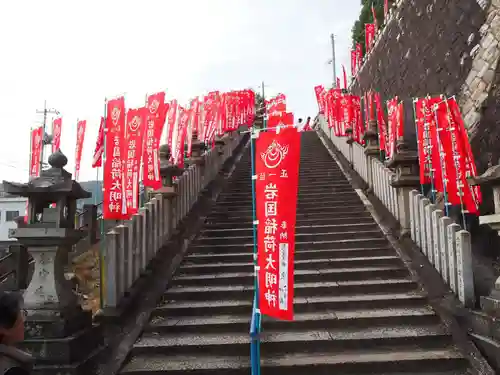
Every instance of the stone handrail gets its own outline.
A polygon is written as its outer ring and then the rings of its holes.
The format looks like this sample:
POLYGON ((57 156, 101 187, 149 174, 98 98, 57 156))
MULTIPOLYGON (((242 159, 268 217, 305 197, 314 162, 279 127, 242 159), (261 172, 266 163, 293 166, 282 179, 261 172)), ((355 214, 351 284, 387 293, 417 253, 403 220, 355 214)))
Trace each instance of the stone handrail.
POLYGON ((452 290, 466 307, 473 307, 475 303, 470 232, 462 229, 433 204, 410 184, 400 184, 396 183, 398 175, 405 172, 391 170, 373 156, 366 153, 364 147, 345 136, 337 137, 321 114, 318 119, 320 133, 327 137, 338 151, 343 155, 366 184, 367 188, 375 195, 399 222, 403 234, 409 234, 414 243, 419 247, 452 290))
POLYGON ((155 256, 157 252, 168 240, 195 203, 199 195, 212 180, 216 177, 225 161, 230 157, 241 140, 242 135, 235 132, 232 137, 225 137, 224 145, 206 152, 202 157, 202 162, 190 166, 174 183, 174 193, 153 193, 153 197, 140 209, 138 214, 133 215, 132 219, 117 226, 106 234, 103 254, 101 276, 103 291, 101 305, 105 308, 118 306, 135 282, 146 269, 149 263, 155 256))

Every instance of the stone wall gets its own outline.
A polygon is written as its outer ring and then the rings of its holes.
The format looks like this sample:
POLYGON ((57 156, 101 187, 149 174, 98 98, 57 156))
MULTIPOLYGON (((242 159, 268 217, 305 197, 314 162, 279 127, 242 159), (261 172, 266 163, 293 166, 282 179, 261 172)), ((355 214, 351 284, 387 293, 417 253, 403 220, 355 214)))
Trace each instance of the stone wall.
POLYGON ((499 141, 500 137, 500 71, 498 67, 500 56, 500 0, 493 0, 487 10, 487 19, 480 30, 481 40, 472 50, 473 61, 471 69, 462 89, 459 99, 466 126, 469 128, 469 133, 478 168, 482 172, 490 166, 499 163, 500 153, 499 141))
POLYGON ((352 90, 357 93, 372 89, 378 90, 386 99, 395 95, 414 97, 428 95, 445 94, 450 96, 459 94, 472 66, 471 52, 481 39, 479 31, 486 19, 485 4, 470 0, 402 0, 397 2, 396 7, 391 10, 392 15, 385 28, 379 34, 375 45, 359 73, 358 81, 352 84, 352 90))

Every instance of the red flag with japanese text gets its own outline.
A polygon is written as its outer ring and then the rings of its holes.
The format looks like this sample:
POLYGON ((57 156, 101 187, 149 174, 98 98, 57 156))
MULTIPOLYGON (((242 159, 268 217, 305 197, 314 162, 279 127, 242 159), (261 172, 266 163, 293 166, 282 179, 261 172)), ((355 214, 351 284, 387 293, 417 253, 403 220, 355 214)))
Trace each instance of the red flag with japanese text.
POLYGON ((62 118, 57 118, 53 120, 52 129, 52 153, 53 153, 60 149, 61 136, 62 128, 62 118))
POLYGON ((102 157, 104 150, 104 119, 105 118, 101 117, 100 128, 99 126, 98 136, 96 141, 96 145, 93 158, 92 165, 93 168, 100 167, 102 166, 102 157))
POLYGON ((125 117, 125 104, 124 97, 120 97, 107 102, 107 115, 105 121, 106 134, 105 141, 105 157, 103 179, 103 219, 122 220, 127 218, 127 213, 123 187, 124 153, 125 117))
POLYGON ((370 51, 375 38, 375 33, 376 27, 375 29, 375 24, 365 24, 365 46, 367 54, 370 51))
POLYGON ((387 101, 388 119, 388 125, 387 129, 388 135, 388 141, 386 145, 386 149, 385 150, 387 159, 391 159, 395 153, 396 149, 397 132, 398 126, 397 124, 398 120, 398 101, 397 97, 387 101))
POLYGON ((124 187, 127 209, 127 213, 129 217, 138 212, 139 206, 139 181, 141 162, 143 154, 144 134, 148 109, 143 107, 136 109, 129 109, 127 113, 125 137, 125 155, 126 161, 125 166, 124 187))
POLYGON ((355 77, 357 73, 357 57, 356 50, 351 50, 351 73, 352 77, 355 77))
POLYGON ((477 199, 467 180, 468 172, 466 149, 462 132, 460 129, 460 125, 456 123, 450 109, 448 100, 443 100, 437 107, 436 113, 439 132, 438 134, 442 149, 442 165, 444 176, 447 200, 453 205, 461 205, 467 211, 471 213, 478 214, 479 204, 477 199))
POLYGON ((75 154, 75 180, 79 180, 79 176, 81 161, 82 152, 84 141, 86 126, 86 120, 82 120, 77 122, 77 134, 75 154))
POLYGON ((262 314, 282 320, 293 320, 295 231, 300 151, 300 133, 294 128, 284 128, 277 135, 274 131, 262 132, 256 140, 256 146, 255 169, 257 178, 255 186, 256 192, 256 211, 258 223, 258 237, 259 293, 258 297, 260 310, 262 314))
POLYGON ((357 43, 356 46, 356 56, 357 68, 356 72, 359 73, 359 67, 361 66, 363 59, 363 54, 362 45, 359 43, 357 43))
POLYGON ((40 175, 41 165, 41 154, 43 134, 43 126, 35 129, 34 128, 31 132, 30 169, 30 179, 38 177, 40 175))
POLYGON ((159 145, 161 136, 165 122, 166 110, 164 101, 165 97, 165 92, 160 92, 148 96, 147 101, 147 110, 144 140, 143 161, 143 185, 146 187, 150 187, 153 189, 159 189, 162 185, 159 169, 159 145))
POLYGON ((381 98, 380 93, 376 92, 374 96, 375 105, 377 113, 377 120, 379 131, 379 147, 381 151, 385 151, 386 147, 387 139, 387 127, 382 106, 382 102, 381 98))
MULTIPOLYGON (((458 129, 458 133, 460 137, 460 141, 463 146, 463 150, 465 157, 465 163, 466 177, 477 177, 477 169, 468 134, 463 121, 458 104, 454 98, 447 99, 450 114, 458 129)), ((469 186, 475 204, 476 212, 471 210, 472 213, 479 213, 479 207, 482 202, 481 186, 469 186)))

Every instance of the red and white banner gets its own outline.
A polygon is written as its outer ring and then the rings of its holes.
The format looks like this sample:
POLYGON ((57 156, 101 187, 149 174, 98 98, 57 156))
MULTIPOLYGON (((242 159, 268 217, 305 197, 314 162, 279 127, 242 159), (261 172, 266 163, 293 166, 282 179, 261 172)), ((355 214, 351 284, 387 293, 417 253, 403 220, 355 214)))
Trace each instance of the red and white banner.
POLYGON ((356 50, 351 50, 351 73, 352 77, 355 77, 357 73, 357 57, 356 50))
POLYGON ((143 152, 143 141, 144 129, 146 122, 147 113, 148 109, 143 107, 136 109, 129 109, 127 113, 125 136, 126 140, 125 147, 125 154, 126 162, 125 166, 124 187, 127 209, 127 215, 130 216, 137 213, 139 208, 139 180, 141 163, 143 152))
POLYGON ((86 127, 86 120, 82 120, 77 122, 77 134, 75 154, 75 180, 79 180, 79 176, 81 160, 83 146, 84 142, 86 127))
POLYGON ((143 183, 145 187, 150 187, 154 189, 159 189, 162 185, 159 169, 159 145, 161 136, 165 122, 166 110, 164 101, 165 97, 165 92, 160 92, 155 94, 148 96, 147 103, 147 120, 144 140, 145 144, 143 155, 143 183))
POLYGON ((31 131, 31 145, 30 168, 30 179, 38 177, 40 175, 41 167, 41 156, 43 133, 43 127, 36 128, 31 131))
POLYGON ((365 24, 365 46, 367 54, 370 51, 375 38, 375 33, 376 29, 375 24, 365 24))
POLYGON ((177 128, 175 132, 175 143, 173 151, 173 162, 177 165, 182 168, 184 167, 184 153, 186 137, 187 128, 189 120, 190 114, 190 110, 186 109, 179 106, 178 120, 177 124, 177 128))
POLYGON ((398 136, 398 131, 400 127, 399 122, 401 118, 399 114, 398 102, 398 98, 396 97, 388 101, 387 100, 388 118, 388 141, 386 147, 386 158, 391 159, 396 151, 396 143, 398 136))
POLYGON ((363 61, 363 54, 362 45, 359 43, 357 43, 356 46, 356 56, 357 68, 356 73, 358 73, 363 61))
POLYGON ((257 179, 255 187, 256 191, 256 211, 258 223, 258 251, 259 307, 262 314, 284 320, 293 320, 294 274, 295 230, 300 150, 300 133, 294 128, 285 128, 277 134, 273 131, 260 133, 256 141, 256 156, 255 163, 257 179))
POLYGON ((62 128, 62 118, 57 118, 53 120, 52 129, 52 138, 53 136, 52 143, 52 153, 53 153, 60 149, 60 145, 62 128))
POLYGON ((100 127, 99 127, 97 140, 96 141, 96 145, 93 158, 92 165, 93 168, 101 167, 102 165, 102 157, 104 150, 104 124, 105 122, 103 117, 101 117, 100 127))
POLYGON ((124 148, 125 122, 125 107, 124 96, 119 98, 107 101, 107 112, 105 128, 106 136, 105 138, 106 146, 103 180, 103 219, 120 220, 127 218, 126 205, 124 197, 123 181, 124 157, 123 152, 124 148))
POLYGON ((468 183, 467 177, 476 175, 476 169, 470 149, 470 144, 456 103, 454 99, 448 99, 440 102, 437 106, 436 117, 437 115, 438 134, 441 145, 442 157, 442 162, 441 167, 443 168, 445 185, 448 202, 454 205, 461 205, 465 211, 478 215, 481 199, 480 189, 471 187, 468 183))

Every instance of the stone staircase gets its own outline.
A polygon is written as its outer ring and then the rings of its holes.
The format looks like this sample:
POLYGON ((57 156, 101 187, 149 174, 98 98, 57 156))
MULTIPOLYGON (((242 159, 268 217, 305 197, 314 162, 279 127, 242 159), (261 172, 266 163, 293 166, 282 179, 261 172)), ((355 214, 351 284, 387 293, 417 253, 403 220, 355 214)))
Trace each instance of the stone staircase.
MULTIPOLYGON (((264 318, 261 345, 262 375, 327 374, 475 374, 469 363, 454 345, 451 335, 427 303, 426 296, 389 243, 315 133, 303 133, 297 220, 295 279, 295 322, 283 322, 264 318)), ((141 337, 135 344, 128 361, 121 370, 121 374, 250 374, 249 333, 253 291, 252 236, 252 213, 250 169, 250 153, 247 149, 198 238, 193 244, 141 337)))

